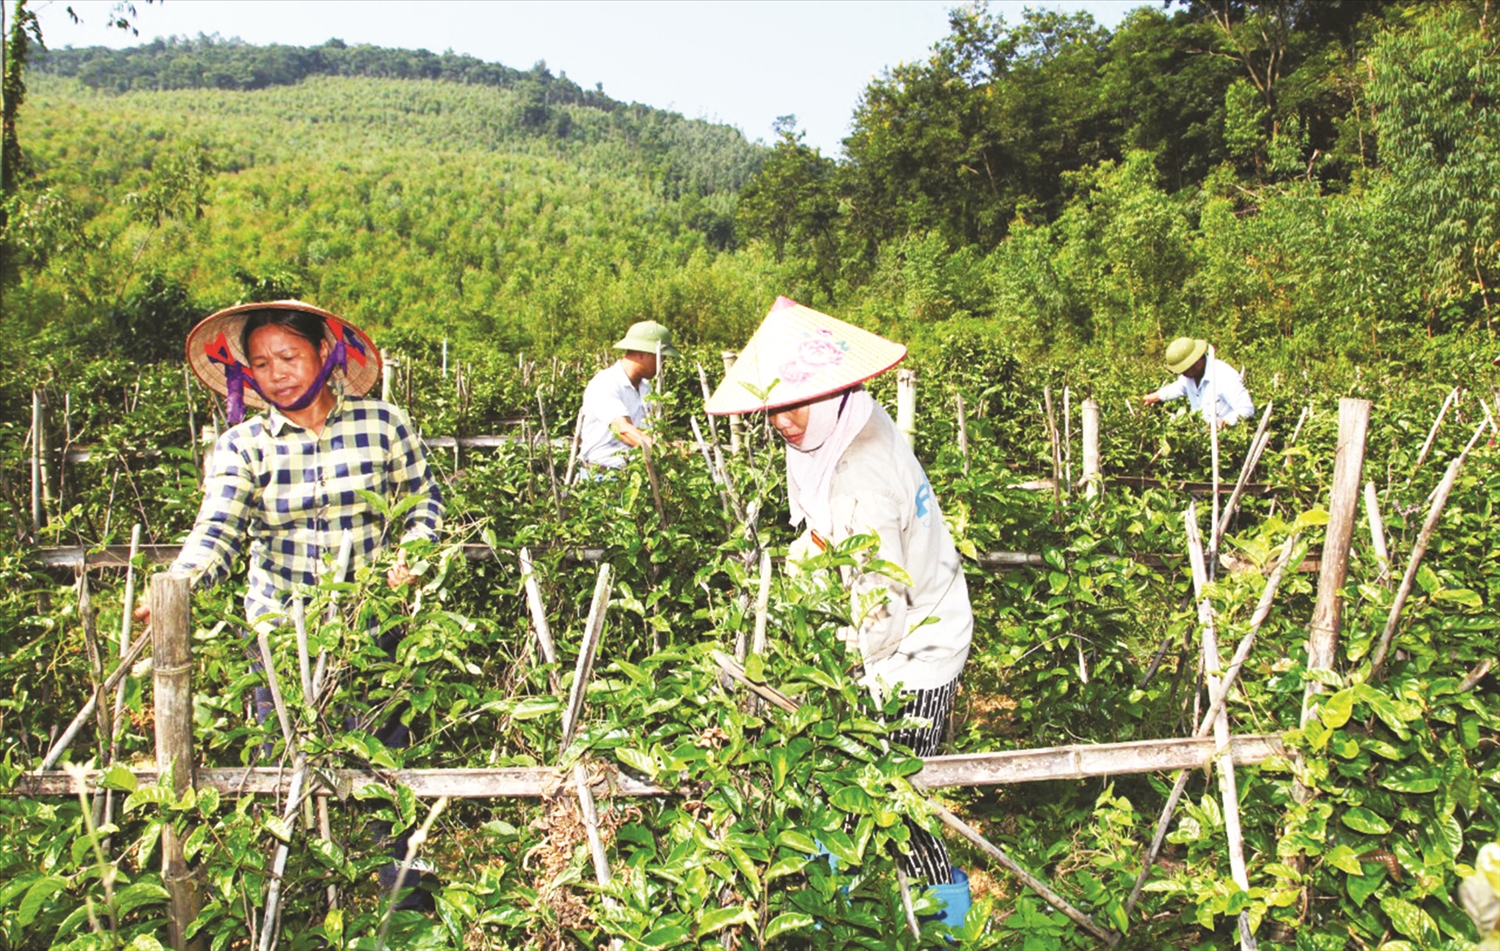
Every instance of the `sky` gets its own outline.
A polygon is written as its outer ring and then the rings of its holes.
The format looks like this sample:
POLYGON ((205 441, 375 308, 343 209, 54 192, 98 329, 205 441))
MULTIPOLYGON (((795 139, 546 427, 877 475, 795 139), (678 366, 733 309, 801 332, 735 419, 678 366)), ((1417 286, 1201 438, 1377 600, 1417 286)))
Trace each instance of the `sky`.
MULTIPOLYGON (((607 96, 736 126, 750 141, 774 142, 773 124, 779 116, 794 115, 807 144, 837 158, 859 97, 869 82, 894 64, 923 60, 934 44, 948 34, 947 13, 957 0, 508 0, 499 3, 470 0, 157 0, 134 0, 137 35, 107 27, 115 0, 31 0, 48 47, 130 46, 159 37, 213 35, 257 44, 318 45, 333 37, 348 43, 458 53, 524 70, 539 61, 587 89, 601 83, 607 96), (71 22, 70 7, 82 22, 71 22)), ((1016 24, 1026 6, 1090 12, 1100 24, 1113 29, 1128 11, 1152 0, 1059 0, 1025 3, 1015 0, 991 0, 989 10, 1016 24)))

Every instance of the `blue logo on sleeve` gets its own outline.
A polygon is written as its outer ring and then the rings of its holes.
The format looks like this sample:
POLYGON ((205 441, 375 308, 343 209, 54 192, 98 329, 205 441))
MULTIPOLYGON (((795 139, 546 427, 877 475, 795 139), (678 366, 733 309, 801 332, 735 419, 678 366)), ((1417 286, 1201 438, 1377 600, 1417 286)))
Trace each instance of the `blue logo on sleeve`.
POLYGON ((914 499, 916 515, 924 527, 928 526, 933 508, 933 494, 929 483, 925 479, 917 491, 914 499))

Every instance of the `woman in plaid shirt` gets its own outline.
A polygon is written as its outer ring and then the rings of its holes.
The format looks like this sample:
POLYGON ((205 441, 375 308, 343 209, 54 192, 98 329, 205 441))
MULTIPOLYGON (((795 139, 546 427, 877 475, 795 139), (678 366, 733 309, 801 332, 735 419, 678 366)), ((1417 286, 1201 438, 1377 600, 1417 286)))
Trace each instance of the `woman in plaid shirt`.
MULTIPOLYGON (((199 379, 228 398, 231 427, 216 441, 205 481, 205 496, 193 529, 171 569, 193 577, 195 586, 225 580, 236 557, 248 546, 249 573, 244 611, 251 622, 283 613, 294 585, 315 585, 326 553, 336 555, 345 531, 353 535, 353 568, 363 564, 392 541, 437 537, 443 511, 440 489, 429 469, 421 443, 404 414, 394 405, 362 395, 380 378, 380 355, 367 336, 335 315, 295 300, 235 306, 207 318, 188 335, 188 359, 199 379), (380 512, 357 494, 363 489, 392 502, 415 494, 422 499, 404 515, 398 540, 380 512), (268 406, 265 413, 240 422, 244 404, 268 406), (342 370, 343 387, 333 385, 333 370, 342 370)), ((386 577, 393 588, 411 580, 403 549, 386 577)))
MULTIPOLYGON (((364 395, 380 377, 380 355, 367 335, 335 315, 296 300, 231 307, 206 318, 188 335, 188 360, 201 381, 227 398, 230 427, 215 443, 204 485, 204 498, 194 526, 170 570, 192 577, 195 586, 223 581, 241 552, 248 556, 245 616, 256 629, 282 623, 295 587, 316 585, 327 557, 336 557, 346 531, 353 539, 351 570, 367 562, 391 542, 437 537, 443 512, 441 492, 427 464, 423 447, 406 416, 394 405, 364 395), (392 505, 411 495, 419 498, 394 527, 359 492, 374 493, 392 505), (266 407, 265 412, 241 422, 246 404, 266 407)), ((397 711, 371 730, 388 748, 408 747, 410 734, 397 711)), ((386 577, 393 589, 412 580, 403 547, 386 577)), ((256 716, 263 723, 273 711, 269 688, 255 688, 256 716)), ((392 658, 400 629, 381 637, 380 644, 392 658)), ((425 907, 431 898, 416 892, 401 903, 406 907, 425 907)), ((384 887, 394 883, 397 870, 393 863, 379 871, 384 887)), ((395 858, 405 854, 404 836, 389 844, 395 858)), ((389 823, 383 823, 378 838, 389 836, 389 823)))

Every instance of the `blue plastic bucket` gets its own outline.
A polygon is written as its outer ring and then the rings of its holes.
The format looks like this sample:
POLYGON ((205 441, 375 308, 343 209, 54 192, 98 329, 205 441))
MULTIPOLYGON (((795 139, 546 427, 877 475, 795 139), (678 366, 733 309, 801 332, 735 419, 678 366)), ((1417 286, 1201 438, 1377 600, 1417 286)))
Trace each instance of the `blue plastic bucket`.
POLYGON ((928 893, 931 897, 945 904, 944 910, 934 915, 924 917, 923 921, 935 921, 953 929, 961 928, 971 905, 971 896, 968 875, 962 870, 954 868, 952 872, 953 883, 928 886, 928 893))

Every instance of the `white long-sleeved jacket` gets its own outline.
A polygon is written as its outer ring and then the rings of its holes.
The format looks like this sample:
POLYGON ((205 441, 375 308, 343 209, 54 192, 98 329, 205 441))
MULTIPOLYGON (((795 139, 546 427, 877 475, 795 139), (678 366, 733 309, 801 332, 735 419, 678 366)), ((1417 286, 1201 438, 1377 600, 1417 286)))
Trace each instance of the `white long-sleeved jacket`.
POLYGON ((1201 411, 1206 421, 1212 422, 1213 406, 1217 403, 1219 421, 1229 426, 1254 415, 1253 402, 1238 372, 1231 366, 1210 353, 1201 382, 1195 383, 1186 376, 1181 376, 1157 390, 1155 395, 1165 402, 1186 396, 1193 410, 1201 411), (1217 394, 1217 401, 1209 399, 1210 392, 1217 394))

